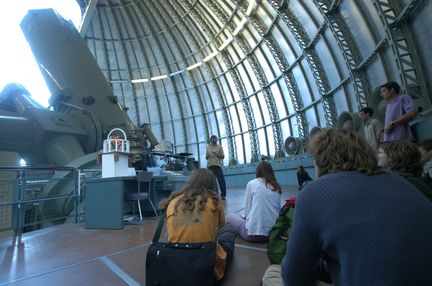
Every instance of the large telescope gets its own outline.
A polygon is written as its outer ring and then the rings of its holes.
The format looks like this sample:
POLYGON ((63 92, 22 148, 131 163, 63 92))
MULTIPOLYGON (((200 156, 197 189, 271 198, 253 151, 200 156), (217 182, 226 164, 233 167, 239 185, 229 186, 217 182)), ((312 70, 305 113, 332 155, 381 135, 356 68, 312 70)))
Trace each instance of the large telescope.
MULTIPOLYGON (((21 23, 22 30, 30 46, 51 94, 50 102, 51 108, 47 109, 34 101, 28 91, 22 86, 18 84, 7 85, 0 94, 0 131, 3 135, 0 139, 0 154, 17 154, 17 156, 3 156, 2 165, 17 166, 16 158, 23 158, 29 166, 42 166, 86 168, 96 165, 96 152, 102 149, 102 142, 113 128, 120 128, 125 131, 129 140, 133 160, 139 161, 142 153, 146 147, 142 139, 150 141, 151 146, 158 143, 149 126, 136 127, 118 102, 108 82, 86 44, 71 22, 66 21, 52 9, 30 10, 21 23)), ((67 202, 62 202, 54 206, 43 206, 43 208, 56 208, 57 212, 68 214, 73 206, 67 202)), ((47 188, 48 195, 56 189, 61 189, 61 194, 67 194, 72 191, 72 186, 63 186, 59 188, 47 188)))

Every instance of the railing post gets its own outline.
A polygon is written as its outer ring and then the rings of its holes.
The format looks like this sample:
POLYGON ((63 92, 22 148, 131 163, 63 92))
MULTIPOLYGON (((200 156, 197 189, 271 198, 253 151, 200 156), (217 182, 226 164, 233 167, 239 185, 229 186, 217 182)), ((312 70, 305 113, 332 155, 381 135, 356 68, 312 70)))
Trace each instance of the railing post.
POLYGON ((16 181, 13 194, 13 208, 12 215, 13 225, 13 229, 15 234, 20 240, 23 230, 24 219, 24 215, 25 208, 22 203, 24 197, 25 183, 25 170, 20 169, 18 178, 16 181))
POLYGON ((80 169, 75 169, 73 179, 74 177, 75 191, 75 195, 74 206, 75 204, 74 211, 74 218, 76 224, 78 221, 78 208, 80 197, 80 178, 81 174, 80 169))

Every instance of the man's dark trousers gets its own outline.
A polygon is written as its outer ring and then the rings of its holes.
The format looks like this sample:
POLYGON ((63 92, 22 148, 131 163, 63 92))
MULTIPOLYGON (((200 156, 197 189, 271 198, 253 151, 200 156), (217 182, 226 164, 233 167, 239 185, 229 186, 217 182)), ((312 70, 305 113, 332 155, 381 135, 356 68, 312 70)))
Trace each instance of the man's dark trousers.
POLYGON ((226 186, 224 177, 222 169, 220 166, 211 166, 207 168, 214 174, 218 181, 221 192, 221 197, 225 197, 226 195, 226 186))

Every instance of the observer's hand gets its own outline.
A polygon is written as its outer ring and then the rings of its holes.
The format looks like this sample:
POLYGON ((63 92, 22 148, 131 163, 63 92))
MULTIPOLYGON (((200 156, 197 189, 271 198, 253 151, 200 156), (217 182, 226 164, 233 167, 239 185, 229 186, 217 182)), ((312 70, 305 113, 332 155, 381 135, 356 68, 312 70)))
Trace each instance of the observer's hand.
POLYGON ((388 125, 384 127, 384 132, 387 134, 391 133, 393 131, 394 125, 388 125))
POLYGON ((376 135, 379 141, 381 142, 383 139, 384 131, 383 127, 382 129, 380 129, 376 135))

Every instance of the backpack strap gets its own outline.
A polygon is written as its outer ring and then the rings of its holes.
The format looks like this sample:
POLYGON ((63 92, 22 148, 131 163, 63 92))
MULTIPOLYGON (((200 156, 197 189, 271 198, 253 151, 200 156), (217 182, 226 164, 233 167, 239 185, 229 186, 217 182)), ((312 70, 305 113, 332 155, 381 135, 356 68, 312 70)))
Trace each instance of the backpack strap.
POLYGON ((160 238, 161 231, 166 217, 165 209, 164 208, 161 212, 161 217, 157 227, 155 231, 154 236, 152 242, 154 244, 158 243, 160 238))
POLYGON ((283 216, 291 207, 295 207, 296 201, 296 197, 291 197, 290 199, 286 200, 285 204, 282 206, 279 212, 279 216, 283 216))

